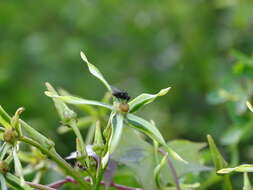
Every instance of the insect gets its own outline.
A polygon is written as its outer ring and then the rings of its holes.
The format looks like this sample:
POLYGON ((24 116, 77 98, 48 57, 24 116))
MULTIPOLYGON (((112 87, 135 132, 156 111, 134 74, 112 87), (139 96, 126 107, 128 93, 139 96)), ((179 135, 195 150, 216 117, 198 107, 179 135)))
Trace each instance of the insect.
POLYGON ((122 100, 126 100, 128 102, 131 98, 126 91, 121 90, 117 88, 113 87, 113 90, 112 95, 117 98, 122 100))

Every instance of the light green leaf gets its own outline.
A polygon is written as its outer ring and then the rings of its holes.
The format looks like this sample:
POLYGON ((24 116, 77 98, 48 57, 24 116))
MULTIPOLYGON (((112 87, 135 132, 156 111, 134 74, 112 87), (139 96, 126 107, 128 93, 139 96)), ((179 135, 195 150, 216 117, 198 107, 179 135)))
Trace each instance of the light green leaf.
POLYGON ((145 120, 144 119, 137 116, 129 113, 130 114, 127 114, 126 118, 129 124, 136 129, 141 131, 152 139, 156 140, 157 142, 166 147, 166 151, 169 152, 170 155, 172 155, 172 157, 183 162, 185 162, 176 152, 169 147, 168 146, 164 140, 161 134, 154 124, 151 123, 145 120))
MULTIPOLYGON (((199 143, 186 140, 173 140, 168 143, 168 146, 177 151, 178 154, 184 158, 187 162, 187 163, 182 162, 177 160, 172 157, 169 157, 172 163, 176 170, 178 176, 183 176, 189 173, 198 173, 202 171, 207 171, 212 169, 208 167, 203 165, 200 161, 201 156, 200 151, 200 150, 206 146, 206 143, 199 143)), ((164 165, 164 166, 161 171, 161 181, 162 181, 164 185, 168 183, 174 183, 174 181, 171 172, 168 165, 164 165)))
POLYGON ((10 173, 7 173, 5 177, 6 177, 6 180, 9 186, 10 185, 13 189, 18 190, 33 190, 33 188, 32 188, 26 184, 21 184, 21 182, 19 178, 15 176, 10 173))
POLYGON ((53 148, 55 144, 54 143, 54 142, 43 135, 29 125, 25 122, 22 120, 20 120, 21 125, 32 139, 44 146, 48 149, 49 149, 53 148))
POLYGON ((115 150, 120 140, 122 134, 123 128, 123 121, 124 117, 121 114, 117 113, 119 114, 115 114, 112 118, 111 124, 112 128, 111 135, 108 146, 108 150, 110 154, 115 150))
MULTIPOLYGON (((74 111, 69 108, 68 107, 64 102, 56 98, 52 98, 54 102, 55 106, 60 117, 63 122, 66 122, 71 119, 75 119, 76 117, 76 115, 74 111)), ((58 95, 57 91, 50 85, 52 84, 47 83, 45 84, 49 92, 53 94, 58 95)))
POLYGON ((145 105, 150 103, 154 101, 157 97, 162 96, 163 96, 172 88, 170 87, 160 90, 157 94, 149 94, 145 93, 138 96, 131 101, 129 103, 130 108, 130 112, 132 113, 136 111, 145 105))
POLYGON ((136 129, 137 129, 141 131, 152 139, 154 139, 158 142, 163 145, 167 145, 166 144, 162 136, 157 128, 151 123, 147 121, 142 118, 132 114, 128 114, 127 113, 126 118, 130 125, 131 124, 130 126, 132 126, 136 129))
POLYGON ((92 105, 104 107, 112 110, 113 108, 112 106, 104 103, 92 100, 88 100, 72 96, 60 96, 55 94, 48 91, 46 91, 45 94, 50 97, 55 98, 57 98, 65 102, 70 104, 81 105, 83 104, 92 105))
POLYGON ((163 158, 162 158, 160 162, 155 169, 154 172, 155 179, 157 187, 161 188, 159 187, 161 187, 160 180, 160 172, 162 168, 167 162, 168 157, 168 153, 166 153, 163 158))
POLYGON ((0 172, 0 180, 1 186, 1 190, 7 190, 7 185, 4 177, 0 172))
POLYGON ((94 65, 89 62, 85 54, 81 51, 80 53, 81 57, 82 58, 85 63, 86 61, 89 70, 91 74, 92 74, 100 80, 106 87, 111 93, 112 91, 112 90, 109 84, 104 78, 102 74, 94 65))
POLYGON ((245 164, 232 168, 224 168, 217 171, 218 174, 227 174, 233 172, 253 172, 253 164, 245 164))
POLYGON ((247 101, 246 104, 248 108, 252 113, 253 111, 253 107, 249 101, 247 101))
POLYGON ((243 190, 253 190, 253 187, 252 187, 249 179, 248 176, 247 172, 244 172, 244 181, 243 190))
POLYGON ((227 166, 228 165, 227 163, 222 156, 217 147, 212 137, 210 136, 212 135, 207 135, 207 138, 209 146, 211 153, 212 159, 214 163, 216 170, 217 171, 227 166))
POLYGON ((113 153, 111 159, 112 159, 126 166, 135 174, 134 176, 145 190, 152 190, 157 189, 155 184, 154 177, 154 170, 156 166, 155 158, 154 153, 153 147, 138 135, 138 131, 134 130, 133 128, 125 127, 124 126, 123 133, 121 139, 117 148, 113 153))
POLYGON ((21 185, 24 185, 24 178, 22 166, 17 154, 16 149, 14 146, 13 155, 14 163, 15 171, 16 175, 20 177, 21 185))
POLYGON ((0 117, 1 117, 6 121, 9 123, 11 122, 11 118, 8 114, 3 108, 0 104, 0 117))

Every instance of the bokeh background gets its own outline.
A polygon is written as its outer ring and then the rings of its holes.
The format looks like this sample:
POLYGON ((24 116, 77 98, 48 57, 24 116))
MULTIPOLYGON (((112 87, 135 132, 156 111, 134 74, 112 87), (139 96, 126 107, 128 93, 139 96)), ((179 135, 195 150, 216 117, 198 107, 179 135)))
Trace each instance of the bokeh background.
POLYGON ((162 1, 154 0, 123 1, 119 0, 77 0, 73 1, 63 0, 45 0, 41 1, 23 0, 1 0, 0 5, 0 103, 9 113, 14 113, 17 107, 23 106, 27 109, 23 117, 33 123, 41 131, 57 142, 57 149, 63 154, 68 154, 74 146, 73 141, 74 136, 69 133, 61 136, 57 134, 56 129, 60 124, 57 114, 50 99, 43 94, 45 88, 44 83, 48 81, 54 86, 63 88, 74 94, 91 99, 99 99, 104 96, 105 88, 90 74, 79 56, 80 49, 87 53, 88 59, 99 68, 111 84, 127 91, 133 97, 143 92, 156 93, 162 88, 172 86, 171 90, 167 96, 161 98, 140 112, 146 119, 154 119, 167 140, 178 138, 183 138, 196 141, 206 141, 206 135, 210 134, 214 136, 220 146, 228 149, 223 151, 230 160, 229 151, 231 147, 239 147, 240 162, 253 161, 253 147, 251 143, 250 125, 253 120, 245 105, 245 100, 250 100, 253 90, 253 60, 251 56, 253 48, 253 1, 249 0, 167 0, 162 1), (246 134, 247 138, 240 138, 246 134))

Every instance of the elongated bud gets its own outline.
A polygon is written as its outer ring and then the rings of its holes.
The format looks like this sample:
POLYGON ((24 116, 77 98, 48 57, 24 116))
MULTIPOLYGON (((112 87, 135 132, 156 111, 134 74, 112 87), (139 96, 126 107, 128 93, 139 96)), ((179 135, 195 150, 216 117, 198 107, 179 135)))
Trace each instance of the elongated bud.
POLYGON ((15 114, 11 119, 11 126, 17 131, 19 136, 21 136, 21 129, 19 120, 20 116, 25 110, 22 106, 21 108, 18 108, 15 114))
POLYGON ((0 173, 2 174, 6 174, 9 170, 9 166, 7 162, 0 160, 0 173))

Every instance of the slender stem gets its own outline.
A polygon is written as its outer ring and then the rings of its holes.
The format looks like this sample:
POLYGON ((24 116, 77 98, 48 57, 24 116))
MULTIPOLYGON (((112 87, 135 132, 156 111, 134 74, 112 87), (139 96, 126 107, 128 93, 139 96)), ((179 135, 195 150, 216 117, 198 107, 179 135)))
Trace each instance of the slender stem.
POLYGON ((70 120, 70 125, 72 128, 77 138, 78 139, 81 146, 81 156, 84 156, 85 154, 85 144, 82 136, 78 127, 77 126, 77 122, 76 120, 72 120, 71 122, 70 120))
MULTIPOLYGON (((48 185, 48 187, 57 189, 61 187, 63 185, 67 183, 75 183, 77 182, 73 179, 69 177, 68 177, 65 179, 57 181, 52 184, 48 185)), ((118 184, 112 183, 111 182, 110 187, 113 187, 119 190, 143 190, 142 188, 138 188, 130 187, 118 184)), ((85 181, 89 182, 90 180, 90 178, 84 178, 85 181)), ((102 181, 101 180, 100 185, 105 185, 105 183, 106 182, 102 181)))
MULTIPOLYGON (((177 174, 176 170, 171 160, 169 159, 171 158, 167 158, 168 164, 170 168, 171 172, 175 182, 176 188, 176 190, 181 190, 177 174)), ((166 152, 164 150, 160 149, 159 148, 159 152, 164 155, 166 155, 166 152)))
POLYGON ((65 160, 61 158, 55 150, 53 151, 51 151, 35 141, 27 137, 20 137, 19 140, 26 143, 31 145, 37 148, 43 153, 45 154, 58 164, 59 167, 63 169, 66 173, 74 178, 77 182, 81 184, 84 189, 90 189, 89 185, 83 180, 82 181, 82 176, 71 167, 65 160))
POLYGON ((24 182, 30 186, 30 187, 35 188, 39 190, 55 190, 55 188, 53 188, 43 185, 30 182, 24 182))

